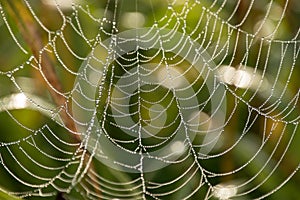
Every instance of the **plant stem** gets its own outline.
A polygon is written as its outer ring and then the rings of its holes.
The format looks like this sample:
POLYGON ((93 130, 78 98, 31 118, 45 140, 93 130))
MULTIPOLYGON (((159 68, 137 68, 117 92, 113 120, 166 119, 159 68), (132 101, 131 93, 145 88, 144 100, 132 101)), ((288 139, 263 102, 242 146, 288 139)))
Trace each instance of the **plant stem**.
POLYGON ((41 51, 44 47, 41 35, 38 28, 33 16, 24 3, 19 0, 12 1, 8 0, 5 2, 7 2, 18 27, 22 36, 24 40, 28 45, 33 55, 37 59, 40 70, 40 73, 42 73, 43 77, 47 79, 48 84, 46 84, 49 92, 52 98, 56 105, 62 108, 60 115, 65 125, 69 131, 74 133, 73 137, 77 143, 81 141, 80 136, 75 134, 76 132, 76 127, 74 121, 71 117, 71 111, 67 109, 67 102, 65 97, 55 91, 56 90, 62 93, 62 86, 60 81, 55 71, 55 65, 53 61, 50 56, 45 53, 41 53, 41 51), (52 89, 55 88, 55 90, 52 89))
MULTIPOLYGON (((62 108, 60 115, 64 123, 68 130, 72 133, 73 138, 76 142, 81 143, 81 139, 79 135, 76 134, 76 128, 75 123, 72 117, 71 111, 66 108, 68 108, 66 98, 60 94, 55 91, 56 90, 62 93, 62 85, 56 73, 55 68, 55 63, 49 55, 40 52, 44 47, 41 34, 39 31, 38 26, 31 12, 27 8, 22 1, 18 0, 10 1, 12 0, 6 0, 12 13, 12 15, 15 19, 21 34, 25 41, 28 45, 33 55, 39 63, 40 73, 42 73, 44 78, 46 78, 49 84, 46 84, 49 92, 52 98, 56 105, 62 108), (55 90, 52 89, 55 88, 55 90)), ((90 155, 88 151, 85 157, 84 162, 88 162, 90 155)), ((89 170, 93 170, 95 165, 91 161, 89 165, 89 170)), ((98 184, 98 188, 95 188, 97 194, 101 194, 99 190, 100 186, 98 184)), ((58 198, 63 197, 59 193, 58 198)))

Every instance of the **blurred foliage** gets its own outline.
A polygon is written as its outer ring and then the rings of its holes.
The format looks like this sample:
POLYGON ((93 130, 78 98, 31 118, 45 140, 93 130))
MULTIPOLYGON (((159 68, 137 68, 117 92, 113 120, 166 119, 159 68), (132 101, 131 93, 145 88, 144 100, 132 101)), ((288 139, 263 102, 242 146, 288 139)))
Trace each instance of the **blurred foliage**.
MULTIPOLYGON (((115 1, 82 1, 75 11, 70 7, 60 10, 45 3, 47 1, 31 0, 27 1, 37 15, 33 17, 23 1, 0 0, 2 8, 2 17, 0 17, 0 99, 0 144, 9 143, 17 143, 13 148, 0 145, 1 158, 16 177, 12 176, 4 165, 0 165, 0 185, 7 191, 28 191, 31 187, 19 182, 16 176, 40 185, 46 181, 34 178, 20 167, 20 163, 40 177, 51 179, 68 163, 64 160, 72 156, 53 149, 49 141, 55 142, 55 136, 69 143, 76 141, 58 121, 59 117, 54 115, 59 109, 52 97, 50 91, 41 72, 32 56, 37 49, 31 46, 26 37, 34 41, 40 40, 51 50, 42 53, 50 58, 63 90, 67 94, 72 90, 77 71, 83 61, 77 58, 67 49, 72 49, 76 55, 83 58, 88 56, 95 41, 93 39, 102 29, 101 38, 103 40, 109 37, 108 33, 115 31, 113 24, 101 21, 95 22, 90 16, 101 19, 105 17, 109 21, 113 21, 115 5, 115 1), (26 92, 42 107, 50 108, 51 112, 45 112, 31 105, 24 108, 9 108, 2 103, 12 94, 26 92), (32 135, 41 150, 63 160, 48 159, 33 148, 31 139, 32 135), (58 170, 50 171, 36 166, 23 153, 22 148, 41 164, 58 170), (33 20, 32 27, 38 27, 37 35, 29 35, 21 29, 33 20), (70 20, 82 33, 77 33, 65 20, 70 20), (46 32, 34 18, 36 16, 51 33, 46 32), (29 54, 22 52, 21 45, 29 54), (8 23, 11 29, 6 28, 8 23)), ((199 43, 210 55, 215 55, 215 45, 229 42, 228 53, 225 57, 223 53, 213 58, 216 65, 231 65, 235 67, 243 64, 253 68, 257 63, 258 70, 265 72, 270 84, 274 84, 275 91, 258 91, 258 97, 251 99, 254 92, 232 86, 228 87, 243 100, 256 108, 273 95, 268 104, 273 105, 279 100, 277 109, 269 114, 279 120, 285 113, 275 116, 290 105, 290 100, 299 93, 300 60, 294 53, 294 48, 299 48, 299 35, 298 43, 289 45, 282 57, 282 45, 279 41, 271 46, 272 54, 268 54, 267 46, 261 47, 261 39, 267 39, 271 29, 279 26, 274 39, 280 41, 291 41, 299 30, 300 4, 297 0, 290 1, 283 19, 279 24, 282 9, 285 4, 283 0, 274 1, 276 6, 267 18, 262 30, 254 39, 253 45, 248 50, 245 42, 266 15, 269 0, 256 1, 244 23, 240 24, 248 10, 251 1, 243 0, 236 14, 226 21, 232 14, 237 1, 227 1, 227 6, 220 10, 224 1, 202 1, 191 10, 187 16, 172 18, 173 13, 179 14, 184 7, 185 2, 192 7, 194 1, 177 0, 172 9, 168 9, 168 2, 160 0, 119 0, 116 17, 119 32, 129 29, 123 19, 127 12, 140 12, 145 19, 143 26, 148 27, 155 23, 160 27, 172 29, 177 25, 199 43), (245 31, 250 35, 239 32, 236 28, 245 31), (250 50, 247 59, 243 56, 250 50), (203 30, 207 31, 207 35, 200 32, 203 30), (228 32, 232 34, 228 41, 228 32), (216 13, 216 17, 208 13, 216 13), (226 23, 234 25, 231 28, 226 23), (164 20, 157 21, 165 16, 164 20), (225 19, 223 22, 218 18, 225 19)), ((235 180, 243 181, 244 176, 250 179, 263 168, 262 172, 249 184, 253 187, 262 183, 260 188, 243 199, 254 199, 272 190, 282 183, 293 171, 299 163, 300 130, 295 128, 294 124, 277 123, 253 110, 249 110, 249 106, 238 100, 228 91, 227 98, 227 117, 232 116, 225 129, 223 146, 213 153, 220 153, 237 142, 235 148, 220 158, 199 161, 203 167, 217 173, 230 172, 251 160, 250 164, 238 173, 226 176, 208 178, 212 185, 235 180), (262 139, 270 135, 270 140, 261 150, 259 156, 253 157, 261 146, 262 139), (268 159, 274 159, 273 164, 264 166, 268 159), (249 128, 247 135, 241 135, 245 127, 249 128), (282 162, 274 172, 273 170, 277 162, 282 162), (279 140, 279 147, 273 152, 279 140), (246 121, 255 122, 253 126, 246 121), (290 145, 285 153, 287 145, 290 145)), ((271 195, 268 199, 299 199, 300 174, 296 173, 280 190, 271 195)), ((145 175, 158 182, 172 180, 188 169, 193 162, 192 158, 183 165, 172 165, 163 170, 145 175)), ((95 170, 103 176, 116 181, 129 181, 136 178, 137 174, 125 174, 109 168, 94 159, 95 170)), ((69 195, 58 193, 53 185, 49 184, 43 192, 53 192, 53 196, 43 199, 83 199, 77 190, 72 190, 69 195)), ((194 190, 199 177, 195 177, 188 182, 189 187, 180 193, 170 194, 167 199, 178 199, 194 190)), ((289 120, 299 116, 299 103, 297 99, 296 103, 289 120)), ((195 196, 199 199, 204 198, 207 188, 203 187, 195 196)), ((66 170, 71 174, 75 173, 78 163, 74 163, 66 170)), ((55 144, 65 151, 75 151, 75 147, 67 148, 61 144, 55 144)), ((14 199, 1 192, 0 192, 0 199, 14 199)), ((66 183, 55 180, 55 184, 66 188, 66 183)), ((154 192, 161 193, 165 191, 153 189, 154 192)), ((40 197, 28 197, 26 199, 40 199, 40 197)), ((181 182, 173 187, 179 187, 181 182)), ((134 106, 132 112, 137 110, 134 106)))
POLYGON ((3 200, 20 200, 20 198, 15 197, 11 195, 9 195, 8 196, 7 191, 2 191, 0 188, 0 198, 3 200))

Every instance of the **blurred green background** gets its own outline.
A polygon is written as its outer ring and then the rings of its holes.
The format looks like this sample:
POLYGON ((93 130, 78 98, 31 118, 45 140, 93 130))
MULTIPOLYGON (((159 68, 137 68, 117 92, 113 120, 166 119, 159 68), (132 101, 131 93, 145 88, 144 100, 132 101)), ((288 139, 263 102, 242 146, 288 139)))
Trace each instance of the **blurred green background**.
MULTIPOLYGON (((142 190, 138 182, 128 186, 119 184, 120 191, 116 191, 106 188, 107 193, 96 187, 98 183, 93 181, 93 176, 85 175, 83 179, 75 185, 68 174, 74 176, 80 164, 81 151, 74 154, 79 148, 78 139, 62 125, 65 118, 58 115, 62 106, 71 106, 71 93, 78 70, 84 58, 88 56, 98 39, 103 41, 115 33, 135 28, 156 26, 171 29, 175 29, 188 35, 202 46, 212 58, 216 65, 215 72, 222 72, 221 78, 227 85, 227 122, 222 135, 220 145, 211 153, 219 156, 208 159, 198 159, 201 166, 208 171, 225 175, 208 177, 210 185, 238 185, 246 181, 251 180, 238 194, 254 188, 250 193, 231 199, 256 199, 272 191, 287 180, 293 174, 289 181, 266 199, 299 199, 300 174, 295 171, 299 164, 300 131, 298 127, 299 115, 299 84, 300 69, 299 48, 300 2, 296 0, 287 2, 283 0, 269 1, 264 0, 248 1, 199 1, 130 0, 76 1, 72 4, 68 1, 57 1, 58 7, 53 0, 34 0, 20 1, 0 0, 1 9, 0 26, 0 137, 0 184, 2 199, 13 199, 5 196, 6 192, 29 199, 78 199, 97 198, 97 194, 107 199, 122 198, 129 194, 137 193, 136 199, 142 190), (252 82, 246 89, 241 83, 231 83, 225 76, 229 66, 246 73, 243 80, 250 74, 255 82, 264 81, 259 87, 252 82), (62 94, 65 104, 54 93, 55 88, 62 94), (56 73, 56 81, 47 76, 56 73), (40 192, 35 185, 44 185, 40 192), (46 71, 49 66, 53 67, 53 72, 46 71), (45 79, 52 80, 50 88, 45 79), (76 145, 65 145, 62 141, 76 145), (234 170, 246 165, 240 170, 234 170)), ((155 182, 167 182, 175 179, 188 170, 187 176, 167 187, 161 188, 149 188, 149 192, 159 194, 178 189, 185 182, 184 186, 176 192, 157 198, 168 199, 180 199, 195 190, 201 177, 201 171, 195 166, 189 169, 193 162, 193 158, 189 158, 184 163, 171 165, 162 170, 146 174, 145 177, 155 182), (196 171, 198 175, 191 175, 196 171)), ((117 182, 129 181, 137 179, 140 174, 127 174, 110 168, 93 158, 92 165, 97 178, 101 184, 101 177, 117 182)), ((190 199, 204 199, 208 188, 207 184, 196 192, 190 199)), ((89 155, 83 155, 84 163, 88 162, 89 155)))

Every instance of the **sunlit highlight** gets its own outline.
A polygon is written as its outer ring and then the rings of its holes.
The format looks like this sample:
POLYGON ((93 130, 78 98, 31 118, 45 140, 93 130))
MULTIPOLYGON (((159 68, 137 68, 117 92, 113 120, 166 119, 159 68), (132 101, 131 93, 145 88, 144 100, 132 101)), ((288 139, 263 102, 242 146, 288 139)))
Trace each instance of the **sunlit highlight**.
POLYGON ((5 103, 7 100, 7 109, 22 109, 26 108, 28 103, 25 94, 21 93, 17 93, 19 94, 15 94, 9 97, 9 99, 5 99, 5 103))
POLYGON ((222 184, 215 186, 213 189, 213 195, 217 198, 221 200, 227 200, 236 195, 237 194, 237 190, 236 186, 232 185, 223 185, 222 184))
POLYGON ((124 14, 123 13, 122 22, 123 26, 127 28, 138 28, 143 27, 143 26, 145 23, 145 18, 143 14, 139 12, 128 12, 124 14))
POLYGON ((177 154, 182 154, 184 152, 185 148, 185 146, 183 142, 181 141, 177 141, 173 143, 170 147, 172 153, 177 154))
POLYGON ((161 84, 165 87, 170 89, 174 88, 178 88, 183 84, 185 79, 184 78, 181 73, 177 69, 173 68, 167 68, 165 67, 161 69, 158 74, 158 79, 161 84))
POLYGON ((235 69, 234 67, 225 65, 226 66, 221 66, 218 71, 218 79, 222 82, 231 85, 233 85, 239 88, 247 89, 251 89, 255 90, 259 88, 259 91, 263 91, 269 88, 269 83, 267 79, 262 74, 259 70, 256 70, 250 67, 245 66, 241 66, 240 69, 235 69))

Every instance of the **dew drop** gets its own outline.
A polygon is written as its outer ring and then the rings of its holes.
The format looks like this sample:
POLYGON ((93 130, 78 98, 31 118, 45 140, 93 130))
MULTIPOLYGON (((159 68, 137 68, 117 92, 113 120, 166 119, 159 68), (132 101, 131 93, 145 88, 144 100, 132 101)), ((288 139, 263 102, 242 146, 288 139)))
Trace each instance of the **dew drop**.
POLYGON ((62 31, 61 30, 57 30, 56 33, 57 37, 58 36, 62 34, 62 31))

